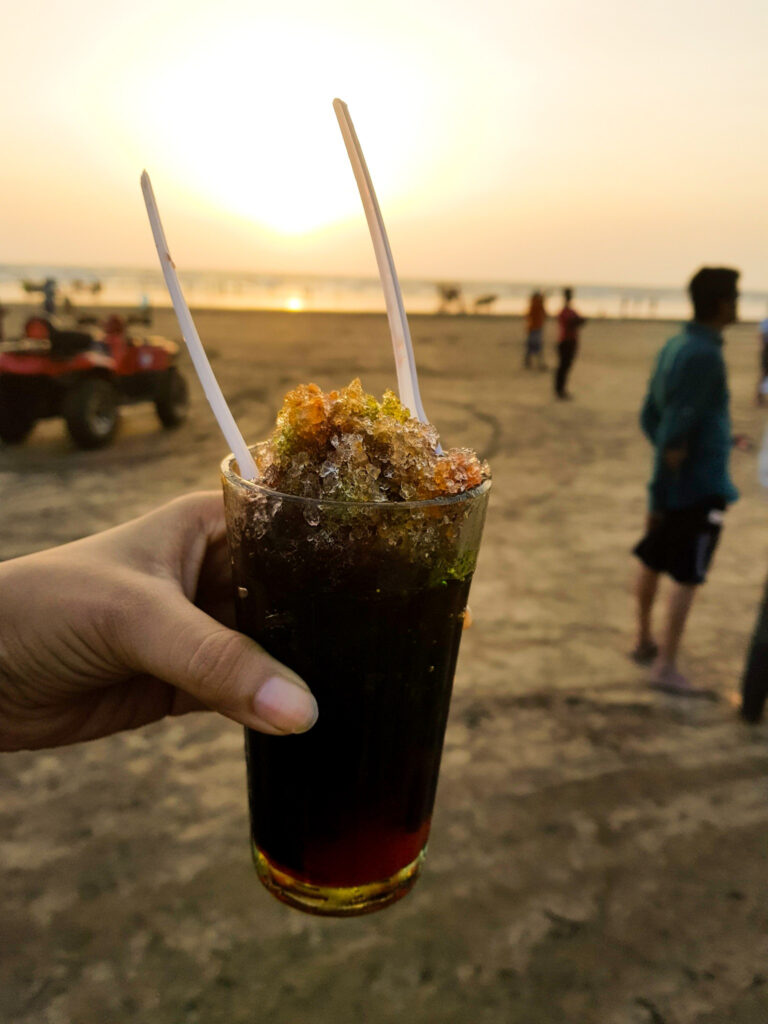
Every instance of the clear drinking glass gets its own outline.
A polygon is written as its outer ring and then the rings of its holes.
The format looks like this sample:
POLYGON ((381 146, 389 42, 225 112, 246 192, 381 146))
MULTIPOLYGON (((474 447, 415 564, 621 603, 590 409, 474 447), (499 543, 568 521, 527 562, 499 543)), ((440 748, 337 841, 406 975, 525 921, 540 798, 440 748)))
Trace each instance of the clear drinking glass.
POLYGON ((476 564, 491 481, 460 495, 415 502, 347 502, 310 499, 276 492, 239 477, 232 455, 222 462, 222 477, 239 628, 305 679, 319 704, 319 720, 307 734, 277 738, 246 729, 246 752, 253 855, 260 880, 278 899, 311 913, 342 916, 366 913, 395 902, 412 887, 420 871, 429 832, 451 690, 469 588, 476 564))

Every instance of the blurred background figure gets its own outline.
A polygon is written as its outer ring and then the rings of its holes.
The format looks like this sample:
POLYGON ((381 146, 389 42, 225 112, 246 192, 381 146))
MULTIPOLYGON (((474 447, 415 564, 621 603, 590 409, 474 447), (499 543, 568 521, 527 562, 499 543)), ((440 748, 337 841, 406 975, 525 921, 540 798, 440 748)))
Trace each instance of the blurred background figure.
POLYGON ((141 297, 138 313, 131 318, 134 323, 150 326, 152 322, 152 311, 148 295, 144 293, 141 297))
POLYGON ((749 648, 741 683, 741 714, 745 721, 756 723, 762 719, 765 703, 768 696, 768 581, 767 579, 749 648))
POLYGON ((473 306, 473 310, 475 314, 484 312, 490 314, 492 306, 497 302, 498 295, 494 293, 489 293, 477 297, 474 301, 473 306))
MULTIPOLYGON (((741 680, 741 715, 747 722, 756 723, 761 720, 768 695, 768 582, 767 578, 761 603, 757 616, 741 680)), ((768 317, 759 324, 760 338, 760 370, 757 393, 757 403, 764 406, 768 380, 768 317)), ((768 492, 768 427, 766 425, 758 458, 758 479, 763 488, 768 492)))
POLYGON ((466 313, 466 308, 461 286, 457 284, 441 282, 436 285, 439 298, 438 313, 466 313))
POLYGON ((558 316, 559 335, 557 348, 558 360, 558 365, 555 372, 554 384, 556 397, 561 400, 566 400, 572 397, 567 391, 566 387, 569 374, 578 350, 579 332, 582 326, 586 323, 586 319, 580 316, 571 305, 573 294, 573 288, 567 287, 563 291, 564 305, 558 316))
POLYGON ((43 297, 43 311, 48 315, 53 315, 55 311, 57 284, 56 280, 51 277, 47 277, 42 283, 30 280, 22 280, 23 291, 27 294, 41 293, 43 297))
POLYGON ((543 293, 537 290, 531 293, 528 311, 526 315, 527 327, 527 334, 525 344, 524 365, 525 369, 533 369, 534 358, 540 370, 546 369, 543 357, 543 329, 546 318, 546 313, 543 293))
POLYGON ((49 315, 55 314, 56 296, 56 283, 55 279, 48 277, 45 281, 42 287, 43 301, 43 310, 49 315))
POLYGON ((759 373, 756 400, 758 405, 764 405, 766 401, 766 396, 768 393, 768 315, 759 323, 759 373))
POLYGON ((5 340, 4 333, 4 320, 7 312, 4 306, 0 302, 0 344, 5 340))

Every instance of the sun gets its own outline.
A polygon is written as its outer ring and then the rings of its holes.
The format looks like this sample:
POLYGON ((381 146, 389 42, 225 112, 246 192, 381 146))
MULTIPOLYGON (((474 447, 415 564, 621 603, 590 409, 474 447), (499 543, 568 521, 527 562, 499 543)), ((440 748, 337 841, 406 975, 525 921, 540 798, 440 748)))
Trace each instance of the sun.
POLYGON ((304 302, 301 297, 294 295, 285 300, 284 307, 286 311, 295 312, 299 312, 303 311, 305 307, 304 302))
POLYGON ((277 22, 238 27, 218 24, 195 46, 190 39, 131 82, 131 103, 125 110, 145 150, 142 161, 158 180, 171 180, 201 207, 248 220, 280 235, 303 235, 360 215, 360 201, 330 101, 339 91, 338 69, 344 67, 353 117, 359 109, 362 123, 356 122, 380 199, 408 191, 413 179, 410 163, 420 150, 419 139, 425 128, 419 105, 400 93, 396 75, 384 91, 374 87, 368 65, 372 57, 358 53, 348 40, 308 28, 299 29, 277 22), (397 146, 393 146, 378 126, 392 122, 393 110, 397 111, 397 146), (258 41, 258 60, 254 56, 254 40, 258 41))
POLYGON ((247 219, 279 234, 294 235, 310 232, 358 212, 359 202, 331 107, 332 93, 322 105, 311 77, 311 55, 302 58, 300 41, 292 40, 291 64, 303 69, 300 78, 285 82, 284 47, 266 46, 256 67, 245 42, 228 36, 226 45, 206 48, 191 61, 182 60, 165 67, 154 82, 151 94, 177 97, 172 114, 149 101, 142 104, 164 164, 164 171, 204 204, 247 219), (274 83, 280 83, 279 98, 272 95, 274 83))

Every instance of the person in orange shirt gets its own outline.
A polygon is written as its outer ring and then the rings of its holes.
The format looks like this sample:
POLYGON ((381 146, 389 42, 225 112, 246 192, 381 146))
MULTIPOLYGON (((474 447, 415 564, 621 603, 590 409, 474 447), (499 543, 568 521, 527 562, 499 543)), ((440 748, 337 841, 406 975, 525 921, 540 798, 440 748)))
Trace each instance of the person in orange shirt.
POLYGON ((532 368, 535 355, 540 370, 546 369, 543 359, 543 329, 546 316, 543 293, 535 290, 530 297, 529 308, 526 316, 528 332, 525 347, 524 366, 527 370, 532 368))

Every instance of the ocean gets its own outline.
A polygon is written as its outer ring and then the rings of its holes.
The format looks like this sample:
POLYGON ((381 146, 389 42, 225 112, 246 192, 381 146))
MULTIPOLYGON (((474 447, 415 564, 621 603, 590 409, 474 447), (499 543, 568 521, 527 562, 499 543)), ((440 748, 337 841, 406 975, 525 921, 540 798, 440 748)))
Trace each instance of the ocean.
MULTIPOLYGON (((188 303, 194 308, 255 309, 328 312, 384 312, 384 299, 378 278, 209 271, 183 271, 179 274, 188 303)), ((24 283, 38 284, 48 277, 56 279, 58 301, 80 306, 118 307, 167 306, 171 304, 159 269, 140 269, 0 264, 0 302, 7 304, 38 300, 37 293, 25 292, 24 283)), ((537 287, 546 293, 548 313, 556 313, 561 301, 561 283, 457 280, 447 281, 401 279, 405 308, 408 313, 466 312, 481 315, 520 315, 525 311, 530 293, 537 287), (452 289, 458 294, 446 301, 445 294, 452 289)), ((574 284, 574 306, 587 317, 681 320, 689 315, 689 302, 683 290, 668 287, 574 284)), ((762 320, 768 313, 768 292, 742 292, 739 308, 742 321, 762 320)))

